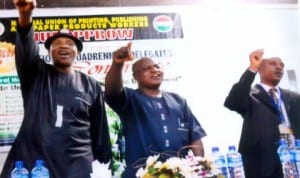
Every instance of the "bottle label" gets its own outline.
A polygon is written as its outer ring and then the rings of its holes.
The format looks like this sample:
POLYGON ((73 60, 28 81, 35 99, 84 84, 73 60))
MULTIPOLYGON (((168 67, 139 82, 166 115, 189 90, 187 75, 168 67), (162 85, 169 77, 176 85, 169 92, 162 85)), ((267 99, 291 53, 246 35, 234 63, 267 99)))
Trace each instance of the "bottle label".
POLYGON ((228 159, 228 170, 231 178, 244 178, 244 174, 243 165, 241 157, 235 155, 233 156, 229 156, 228 159))
POLYGON ((49 174, 47 173, 36 173, 32 174, 31 178, 49 178, 49 174))
POLYGON ((292 158, 289 152, 283 152, 279 153, 279 155, 281 162, 288 162, 292 160, 292 158))
POLYGON ((49 176, 47 175, 32 175, 32 178, 49 178, 49 176))

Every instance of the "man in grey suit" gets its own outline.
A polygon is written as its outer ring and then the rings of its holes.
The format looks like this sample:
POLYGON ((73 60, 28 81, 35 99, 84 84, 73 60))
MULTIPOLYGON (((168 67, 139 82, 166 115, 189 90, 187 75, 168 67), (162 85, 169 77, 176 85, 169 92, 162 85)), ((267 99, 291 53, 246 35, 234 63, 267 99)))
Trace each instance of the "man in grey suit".
POLYGON ((243 126, 239 146, 239 152, 242 154, 243 158, 245 173, 247 178, 281 178, 283 177, 281 165, 277 152, 279 140, 283 137, 292 144, 294 139, 300 138, 300 94, 280 88, 278 85, 284 73, 284 64, 280 58, 278 57, 263 58, 264 51, 261 48, 250 53, 250 66, 243 74, 238 82, 234 84, 225 101, 224 106, 233 111, 235 111, 241 115, 243 119, 243 126), (252 87, 252 84, 255 78, 257 72, 260 76, 260 82, 252 87), (275 101, 269 93, 270 89, 276 90, 275 96, 278 98, 275 101))

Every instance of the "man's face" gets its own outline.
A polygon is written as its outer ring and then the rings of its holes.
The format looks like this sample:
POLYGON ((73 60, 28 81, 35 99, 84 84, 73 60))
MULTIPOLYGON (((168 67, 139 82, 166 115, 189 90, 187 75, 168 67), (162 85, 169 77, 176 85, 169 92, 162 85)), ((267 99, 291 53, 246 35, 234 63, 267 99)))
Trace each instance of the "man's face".
POLYGON ((52 42, 50 46, 49 53, 53 61, 55 67, 56 66, 62 68, 66 68, 72 66, 72 64, 74 60, 78 53, 78 50, 76 45, 74 41, 71 39, 67 37, 59 37, 52 41, 52 42))
POLYGON ((284 64, 281 59, 277 57, 272 57, 274 58, 264 59, 263 60, 261 64, 260 63, 259 71, 261 79, 261 82, 267 84, 271 86, 276 86, 280 81, 283 75, 284 71, 283 72, 284 66, 284 64))
POLYGON ((159 65, 153 62, 153 60, 149 59, 141 59, 136 65, 134 69, 134 76, 137 81, 138 82, 140 87, 156 89, 159 87, 163 79, 163 73, 159 65))

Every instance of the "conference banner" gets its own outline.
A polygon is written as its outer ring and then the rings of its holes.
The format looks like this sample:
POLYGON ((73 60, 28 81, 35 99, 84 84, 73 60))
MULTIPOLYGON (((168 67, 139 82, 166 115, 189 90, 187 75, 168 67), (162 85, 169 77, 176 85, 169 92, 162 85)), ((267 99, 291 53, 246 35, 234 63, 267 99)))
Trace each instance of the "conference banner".
MULTIPOLYGON (((45 62, 52 63, 48 53, 44 47, 44 43, 47 38, 61 29, 68 29, 83 42, 84 47, 82 52, 76 58, 74 67, 78 70, 88 74, 96 78, 99 82, 103 83, 105 75, 108 71, 110 67, 112 56, 112 52, 118 48, 125 45, 129 42, 133 42, 133 53, 137 59, 146 56, 153 58, 165 69, 171 66, 176 44, 184 37, 179 13, 146 13, 144 14, 87 15, 73 16, 42 16, 38 17, 34 16, 33 23, 35 31, 34 37, 40 48, 40 55, 45 62)), ((0 103, 0 149, 7 146, 12 144, 16 136, 23 117, 23 108, 19 82, 14 63, 14 44, 17 27, 17 17, 10 17, 8 18, 0 18, 0 103)), ((125 85, 135 85, 135 81, 131 77, 131 68, 132 63, 128 62, 124 68, 125 85)), ((168 83, 173 83, 179 80, 180 76, 177 72, 173 72, 170 76, 165 79, 168 83)), ((53 15, 57 13, 53 9, 53 15)))

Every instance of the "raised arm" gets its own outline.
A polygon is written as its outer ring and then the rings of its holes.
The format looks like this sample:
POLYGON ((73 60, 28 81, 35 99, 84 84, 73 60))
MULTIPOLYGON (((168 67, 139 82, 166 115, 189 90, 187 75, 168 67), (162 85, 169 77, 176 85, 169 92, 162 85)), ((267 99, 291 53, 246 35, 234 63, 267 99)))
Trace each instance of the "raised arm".
POLYGON ((14 4, 19 14, 18 21, 18 26, 16 35, 15 46, 15 60, 17 72, 20 79, 21 86, 24 99, 26 101, 27 95, 31 89, 31 85, 33 84, 35 79, 38 75, 38 72, 42 70, 41 66, 45 64, 40 58, 38 45, 34 39, 34 31, 32 23, 33 19, 32 14, 36 6, 36 0, 13 0, 14 4))
POLYGON ((36 6, 36 0, 14 0, 14 4, 16 8, 17 9, 19 14, 18 21, 20 27, 23 28, 27 27, 31 24, 32 20, 32 12, 33 10, 36 6))
POLYGON ((105 94, 108 96, 120 96, 122 92, 123 88, 122 70, 124 65, 124 62, 133 60, 133 55, 131 51, 131 42, 125 46, 120 48, 113 52, 113 58, 111 67, 107 74, 105 78, 105 94))
POLYGON ((251 89, 251 86, 255 78, 256 73, 259 69, 260 64, 262 60, 263 52, 261 48, 250 53, 249 57, 250 61, 250 65, 246 71, 243 74, 238 82, 234 84, 225 100, 224 105, 226 107, 237 112, 242 114, 243 113, 248 109, 249 94, 251 89))

